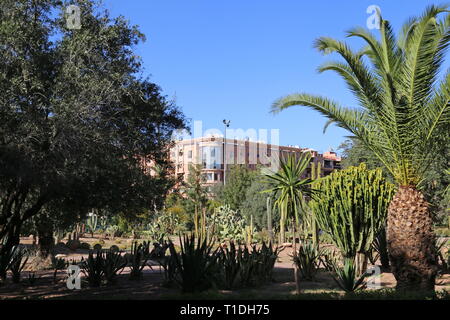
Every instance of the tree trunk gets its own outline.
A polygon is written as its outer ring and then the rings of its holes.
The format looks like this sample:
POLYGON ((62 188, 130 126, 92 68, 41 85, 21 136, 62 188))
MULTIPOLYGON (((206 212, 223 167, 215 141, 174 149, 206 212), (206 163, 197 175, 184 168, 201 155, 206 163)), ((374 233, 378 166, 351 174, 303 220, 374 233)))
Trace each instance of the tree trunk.
POLYGON ((428 204, 421 193, 413 187, 403 186, 398 190, 390 204, 388 211, 387 234, 389 257, 392 271, 397 281, 397 290, 418 291, 434 291, 435 280, 438 269, 437 264, 437 254, 434 245, 434 234, 432 228, 432 219, 430 211, 428 209, 428 204))
POLYGON ((19 219, 14 219, 8 224, 4 225, 6 232, 1 233, 5 235, 0 238, 0 242, 3 242, 3 244, 0 248, 0 280, 6 280, 7 272, 6 268, 9 262, 9 254, 14 246, 18 245, 20 242, 20 231, 22 223, 19 219))

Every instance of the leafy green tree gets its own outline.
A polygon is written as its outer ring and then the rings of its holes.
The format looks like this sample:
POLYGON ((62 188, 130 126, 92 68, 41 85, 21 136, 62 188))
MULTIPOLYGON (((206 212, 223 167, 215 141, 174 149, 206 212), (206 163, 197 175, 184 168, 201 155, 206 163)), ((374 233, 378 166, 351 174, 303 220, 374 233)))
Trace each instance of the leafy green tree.
MULTIPOLYGON (((267 198, 271 196, 263 191, 267 189, 267 184, 262 181, 260 176, 259 178, 255 179, 251 185, 247 188, 246 192, 245 199, 241 205, 240 210, 246 221, 250 221, 251 217, 253 216, 253 221, 255 225, 259 230, 268 228, 267 221, 267 198)), ((278 210, 272 210, 272 219, 274 223, 273 226, 274 228, 278 229, 280 216, 279 215, 278 210)))
POLYGON ((450 120, 450 71, 446 72, 442 80, 438 80, 450 37, 450 17, 447 6, 429 6, 422 15, 408 19, 397 38, 388 20, 380 19, 380 38, 376 37, 364 28, 354 28, 348 32, 348 36, 362 39, 367 45, 360 51, 354 53, 346 43, 325 37, 319 38, 315 43, 315 47, 325 54, 338 53, 344 61, 331 62, 319 67, 320 72, 329 70, 337 72, 345 81, 359 103, 360 108, 343 107, 331 100, 321 96, 302 93, 290 95, 277 100, 273 105, 272 112, 278 112, 294 105, 304 106, 314 109, 330 119, 328 124, 333 123, 348 131, 377 157, 396 182, 398 190, 389 207, 387 233, 391 265, 399 290, 434 290, 435 280, 438 269, 431 215, 428 205, 420 189, 430 165, 435 161, 435 152, 439 145, 440 128, 447 126, 450 120))
POLYGON ((2 254, 18 243, 22 225, 37 215, 47 206, 57 207, 61 216, 78 211, 86 213, 89 209, 106 207, 117 212, 130 212, 140 208, 160 205, 169 186, 164 175, 153 176, 144 170, 143 161, 161 164, 166 171, 170 165, 165 160, 169 147, 169 139, 174 129, 184 128, 184 118, 178 108, 161 95, 157 86, 137 77, 141 70, 141 60, 133 51, 134 46, 145 38, 135 26, 131 26, 123 17, 111 18, 109 13, 97 10, 99 2, 95 0, 64 1, 40 0, 2 0, 0 4, 0 123, 0 240, 3 244, 0 253, 0 264, 4 263, 2 254), (68 29, 64 13, 69 4, 76 4, 81 10, 81 29, 68 29))
POLYGON ((230 172, 227 175, 227 180, 225 185, 218 190, 216 195, 219 201, 224 204, 229 205, 232 210, 237 210, 240 208, 246 197, 246 191, 250 186, 257 176, 258 174, 257 170, 252 170, 248 168, 244 165, 235 165, 230 168, 230 172))
POLYGON ((362 163, 365 163, 368 169, 375 169, 384 166, 373 153, 357 140, 351 139, 346 139, 338 148, 342 157, 341 165, 343 169, 353 166, 357 166, 362 163))

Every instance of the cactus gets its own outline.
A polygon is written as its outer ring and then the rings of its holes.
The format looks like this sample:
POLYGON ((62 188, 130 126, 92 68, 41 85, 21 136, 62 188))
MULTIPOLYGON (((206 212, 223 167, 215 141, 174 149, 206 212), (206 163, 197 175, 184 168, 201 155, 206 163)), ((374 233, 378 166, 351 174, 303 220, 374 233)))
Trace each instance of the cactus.
POLYGON ((256 230, 254 227, 253 222, 253 215, 251 215, 250 225, 245 226, 245 231, 247 240, 247 244, 250 245, 252 244, 253 240, 254 234, 256 230))
MULTIPOLYGON (((345 170, 333 172, 331 175, 317 181, 313 184, 313 188, 320 190, 319 196, 311 202, 315 219, 322 230, 330 235, 333 242, 345 258, 354 259, 359 255, 365 255, 369 251, 376 236, 385 223, 388 205, 394 193, 394 186, 386 181, 380 169, 372 170, 367 170, 364 163, 357 167, 350 167, 345 170)), ((358 272, 362 274, 365 263, 358 265, 358 272)))
POLYGON ((266 201, 267 219, 267 227, 269 235, 270 242, 273 242, 273 234, 272 215, 272 198, 269 196, 268 196, 266 201))
POLYGON ((229 206, 222 206, 217 208, 216 208, 212 214, 206 218, 206 222, 210 228, 211 232, 211 236, 215 236, 220 241, 228 240, 241 241, 245 240, 246 230, 246 224, 245 220, 238 211, 231 210, 229 206))
POLYGON ((97 227, 98 221, 98 215, 94 214, 93 214, 87 218, 87 225, 90 231, 91 235, 92 238, 97 227))

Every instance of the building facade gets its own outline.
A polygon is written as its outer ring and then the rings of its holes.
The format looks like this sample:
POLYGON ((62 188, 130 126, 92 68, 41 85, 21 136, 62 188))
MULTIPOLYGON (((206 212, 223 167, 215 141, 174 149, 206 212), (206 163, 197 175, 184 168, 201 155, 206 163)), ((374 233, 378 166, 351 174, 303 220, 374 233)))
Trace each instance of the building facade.
MULTIPOLYGON (((205 178, 205 186, 212 186, 219 183, 223 184, 224 179, 231 166, 238 164, 243 165, 251 169, 266 167, 276 171, 280 157, 285 157, 289 155, 293 155, 299 158, 303 154, 308 152, 312 155, 311 162, 316 164, 320 163, 321 171, 321 176, 325 176, 329 174, 334 170, 341 168, 341 159, 335 152, 331 151, 320 154, 316 151, 308 148, 301 148, 298 146, 280 146, 246 140, 226 139, 212 136, 193 139, 176 141, 170 152, 170 158, 174 165, 175 175, 180 178, 186 180, 189 173, 189 168, 191 164, 196 165, 200 165, 205 178)), ((311 171, 309 168, 306 175, 310 175, 311 171)))

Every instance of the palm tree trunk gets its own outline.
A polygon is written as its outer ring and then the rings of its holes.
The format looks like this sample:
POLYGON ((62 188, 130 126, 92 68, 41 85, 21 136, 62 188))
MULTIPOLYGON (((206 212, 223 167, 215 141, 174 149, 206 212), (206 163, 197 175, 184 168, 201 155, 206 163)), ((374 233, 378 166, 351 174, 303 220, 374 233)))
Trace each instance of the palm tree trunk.
POLYGON ((397 281, 397 290, 420 291, 434 291, 435 281, 438 268, 437 265, 437 254, 433 243, 434 235, 432 228, 432 217, 422 193, 413 187, 407 186, 402 186, 398 190, 390 204, 388 211, 387 236, 390 262, 392 271, 397 281))

